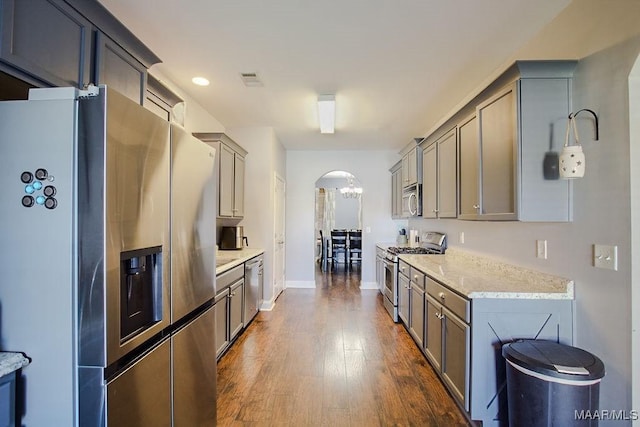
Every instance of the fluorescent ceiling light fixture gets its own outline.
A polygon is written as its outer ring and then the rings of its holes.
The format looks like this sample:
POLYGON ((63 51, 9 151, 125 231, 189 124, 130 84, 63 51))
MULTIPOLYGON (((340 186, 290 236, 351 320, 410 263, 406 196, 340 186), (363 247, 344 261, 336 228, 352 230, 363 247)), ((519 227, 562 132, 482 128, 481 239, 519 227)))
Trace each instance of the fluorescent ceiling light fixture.
POLYGON ((210 84, 209 80, 203 77, 194 77, 193 79, 192 77, 192 82, 197 85, 202 86, 207 86, 210 84))
POLYGON ((333 134, 335 130, 335 95, 319 95, 318 98, 318 112, 319 116, 320 132, 324 134, 328 133, 333 134))

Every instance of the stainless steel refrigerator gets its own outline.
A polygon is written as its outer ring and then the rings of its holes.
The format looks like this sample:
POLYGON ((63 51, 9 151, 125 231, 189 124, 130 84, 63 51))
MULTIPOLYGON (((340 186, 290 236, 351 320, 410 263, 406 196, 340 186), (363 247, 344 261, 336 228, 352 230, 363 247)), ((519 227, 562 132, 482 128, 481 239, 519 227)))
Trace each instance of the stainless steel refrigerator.
MULTIPOLYGON (((17 416, 24 425, 109 426, 158 426, 183 425, 176 410, 184 389, 190 390, 190 386, 178 386, 182 372, 190 372, 212 402, 215 418, 215 328, 208 310, 210 303, 201 287, 214 289, 215 251, 207 248, 208 240, 215 241, 215 228, 203 226, 213 179, 193 178, 196 187, 175 188, 180 176, 172 173, 171 125, 113 90, 102 86, 83 91, 73 88, 38 89, 30 91, 29 100, 0 102, 0 204, 0 272, 0 350, 23 351, 32 361, 22 372, 21 384, 23 409, 17 416), (196 250, 173 247, 172 225, 181 214, 171 209, 171 195, 194 190, 201 189, 200 223, 191 225, 196 250), (186 251, 199 255, 206 285, 198 287, 193 280, 172 280, 173 260, 186 251), (180 362, 180 354, 188 353, 189 336, 194 336, 202 347, 209 339, 213 362, 201 359, 200 365, 180 362), (199 295, 175 311, 178 295, 199 295)), ((190 410, 211 413, 211 404, 190 410)))

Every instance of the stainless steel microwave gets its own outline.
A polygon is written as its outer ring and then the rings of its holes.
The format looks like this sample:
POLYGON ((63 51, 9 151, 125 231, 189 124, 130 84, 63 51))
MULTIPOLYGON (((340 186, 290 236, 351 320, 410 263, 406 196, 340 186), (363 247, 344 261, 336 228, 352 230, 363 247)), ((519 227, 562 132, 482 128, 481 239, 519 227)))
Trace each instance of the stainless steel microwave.
POLYGON ((422 215, 422 203, 421 184, 415 184, 415 185, 408 187, 403 190, 402 203, 402 217, 413 217, 422 215))

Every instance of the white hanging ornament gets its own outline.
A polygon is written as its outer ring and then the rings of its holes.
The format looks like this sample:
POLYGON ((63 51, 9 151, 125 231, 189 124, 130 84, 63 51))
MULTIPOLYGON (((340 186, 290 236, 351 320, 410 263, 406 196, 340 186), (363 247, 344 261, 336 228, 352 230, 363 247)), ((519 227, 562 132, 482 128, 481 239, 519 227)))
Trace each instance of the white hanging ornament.
POLYGON ((559 157, 559 170, 561 178, 568 179, 580 178, 584 176, 585 170, 585 156, 580 143, 574 116, 570 114, 569 118, 563 150, 559 157), (571 129, 573 129, 575 140, 575 145, 570 145, 569 142, 571 129))

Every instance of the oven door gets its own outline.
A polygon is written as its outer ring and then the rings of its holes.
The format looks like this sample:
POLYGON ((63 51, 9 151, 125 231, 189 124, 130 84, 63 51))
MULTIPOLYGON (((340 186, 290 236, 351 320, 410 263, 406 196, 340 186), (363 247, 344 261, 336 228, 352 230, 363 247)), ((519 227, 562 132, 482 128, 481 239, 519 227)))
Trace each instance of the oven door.
POLYGON ((384 287, 383 292, 384 296, 383 301, 386 310, 388 311, 394 322, 398 322, 397 295, 398 295, 397 286, 397 269, 398 264, 383 258, 383 277, 384 287))

